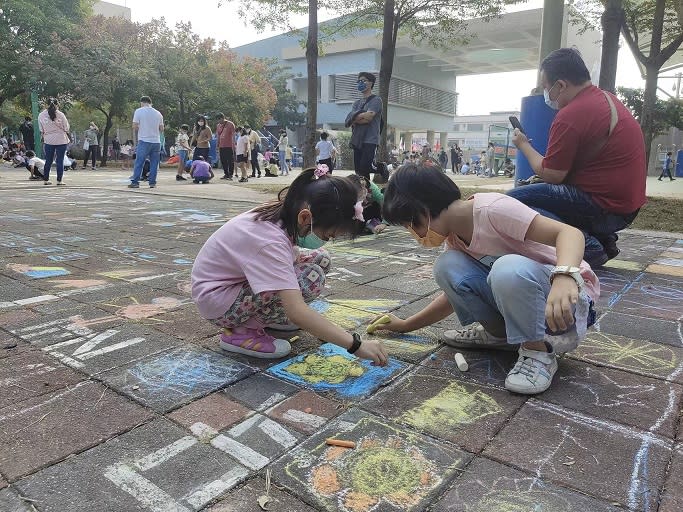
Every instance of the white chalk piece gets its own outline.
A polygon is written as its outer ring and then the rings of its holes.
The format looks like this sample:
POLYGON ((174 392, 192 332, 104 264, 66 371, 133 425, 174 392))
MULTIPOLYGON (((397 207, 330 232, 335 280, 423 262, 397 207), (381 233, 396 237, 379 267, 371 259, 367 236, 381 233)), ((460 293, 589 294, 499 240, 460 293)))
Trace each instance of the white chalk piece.
POLYGON ((468 371, 468 364, 464 357, 460 352, 456 353, 454 357, 457 366, 460 371, 463 372, 468 371))

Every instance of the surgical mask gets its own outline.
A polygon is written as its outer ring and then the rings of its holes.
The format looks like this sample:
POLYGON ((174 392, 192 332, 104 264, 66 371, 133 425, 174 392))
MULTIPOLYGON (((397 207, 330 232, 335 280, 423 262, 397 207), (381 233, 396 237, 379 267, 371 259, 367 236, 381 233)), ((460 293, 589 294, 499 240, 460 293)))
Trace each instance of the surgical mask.
POLYGON ((303 236, 297 236, 297 240, 296 245, 302 248, 311 249, 318 249, 324 245, 325 245, 326 241, 320 238, 313 230, 313 224, 311 220, 311 230, 307 235, 303 236))
POLYGON ((205 123, 203 122, 199 122, 198 125, 200 126, 204 126, 205 123))
POLYGON ((367 88, 367 83, 362 81, 358 81, 357 86, 357 90, 360 92, 364 92, 367 88))
POLYGON ((550 98, 550 90, 554 89, 555 84, 553 84, 553 86, 548 90, 544 89, 543 91, 544 97, 545 102, 548 107, 554 110, 559 110, 560 108, 559 104, 557 100, 558 99, 552 100, 550 98))
POLYGON ((442 235, 430 229, 430 225, 431 219, 430 219, 426 235, 424 237, 420 237, 414 230, 411 223, 408 229, 412 236, 417 240, 419 244, 426 248, 437 248, 442 246, 447 238, 448 236, 442 235))

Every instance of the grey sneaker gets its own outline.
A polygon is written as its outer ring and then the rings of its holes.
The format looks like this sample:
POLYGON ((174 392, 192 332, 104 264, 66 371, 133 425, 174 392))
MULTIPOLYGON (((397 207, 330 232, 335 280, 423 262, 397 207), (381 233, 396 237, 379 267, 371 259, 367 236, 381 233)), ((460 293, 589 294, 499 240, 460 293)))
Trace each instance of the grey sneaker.
POLYGON ((463 328, 454 330, 447 330, 443 332, 442 339, 447 345, 458 348, 476 349, 518 350, 519 345, 508 344, 505 338, 495 337, 488 333, 482 325, 477 321, 463 328))
POLYGON ((551 384, 552 379, 558 368, 557 358, 554 352, 549 353, 525 349, 520 347, 519 352, 519 357, 515 365, 508 375, 505 381, 505 388, 513 392, 523 394, 538 394, 548 389, 551 384))

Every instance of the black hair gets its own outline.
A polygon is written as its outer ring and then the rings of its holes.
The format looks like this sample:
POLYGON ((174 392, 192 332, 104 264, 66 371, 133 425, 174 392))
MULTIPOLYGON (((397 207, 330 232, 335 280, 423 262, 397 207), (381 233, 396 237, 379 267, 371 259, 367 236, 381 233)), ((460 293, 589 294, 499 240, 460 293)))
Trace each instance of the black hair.
POLYGON ((207 121, 205 116, 201 115, 199 115, 196 119, 194 128, 197 133, 198 133, 202 130, 207 127, 207 121), (199 121, 200 121, 203 120, 204 122, 204 127, 200 127, 199 125, 199 121))
POLYGON ((580 85, 590 80, 590 74, 583 60, 579 51, 575 48, 561 48, 550 53, 542 62, 540 68, 544 73, 549 83, 553 84, 558 80, 565 80, 574 85, 580 85))
POLYGON ((315 226, 323 230, 335 229, 339 232, 347 233, 353 238, 359 234, 364 227, 364 223, 354 219, 355 211, 354 207, 358 200, 360 188, 348 178, 328 175, 315 179, 315 168, 308 168, 300 173, 290 186, 282 189, 278 195, 277 201, 263 205, 254 209, 257 220, 282 223, 290 238, 294 241, 299 234, 298 223, 298 215, 301 210, 306 207, 310 210, 315 226))
POLYGON ((666 155, 668 156, 672 156, 672 152, 668 151, 666 155))
POLYGON ((327 132, 322 132, 320 135, 320 139, 323 140, 327 140, 327 139, 329 135, 327 132))
POLYGON ((240 131, 240 135, 247 135, 246 127, 243 127, 240 131))
POLYGON ((25 116, 25 121, 32 121, 32 120, 31 116, 25 116))
POLYGON ((362 78, 366 78, 370 83, 371 81, 371 88, 375 86, 374 85, 376 81, 376 76, 373 74, 369 72, 360 72, 358 75, 358 79, 362 78))
POLYGON ((140 102, 142 103, 146 103, 151 104, 152 102, 151 98, 148 96, 143 96, 140 98, 140 102))
POLYGON ((56 113, 58 105, 58 101, 54 98, 50 98, 48 102, 48 114, 51 120, 54 121, 56 120, 56 113))
POLYGON ((189 126, 186 124, 182 124, 180 127, 181 130, 189 131, 189 126))
POLYGON ((455 201, 461 199, 461 192, 457 185, 438 168, 431 164, 418 164, 408 163, 399 167, 397 171, 392 175, 384 192, 384 202, 381 216, 391 225, 408 225, 412 223, 418 224, 421 216, 436 218, 455 201))
POLYGON ((244 128, 247 129, 251 129, 250 125, 246 124, 245 124, 244 128))
POLYGON ((216 114, 215 119, 217 120, 221 119, 225 119, 225 115, 221 112, 220 112, 216 114))
POLYGON ((28 150, 26 153, 26 157, 31 158, 35 157, 35 152, 31 150, 28 150))

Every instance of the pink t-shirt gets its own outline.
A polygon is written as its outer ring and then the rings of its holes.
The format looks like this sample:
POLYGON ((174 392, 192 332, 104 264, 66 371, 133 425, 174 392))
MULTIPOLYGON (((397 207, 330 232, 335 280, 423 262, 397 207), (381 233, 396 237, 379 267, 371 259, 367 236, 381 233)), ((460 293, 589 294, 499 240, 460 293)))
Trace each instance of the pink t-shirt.
POLYGON ((222 317, 234 302, 243 285, 248 282, 254 293, 295 289, 300 289, 294 267, 294 263, 297 253, 285 230, 272 222, 254 220, 255 213, 246 212, 230 220, 213 234, 202 247, 194 262, 191 278, 192 288, 192 296, 202 317, 208 319, 214 319, 222 317))
MULTIPOLYGON (((488 257, 498 257, 508 254, 516 254, 524 256, 543 264, 557 265, 556 248, 525 239, 530 224, 539 213, 515 199, 499 193, 476 193, 469 199, 473 201, 473 235, 469 246, 452 234, 447 240, 449 247, 466 253, 478 260, 488 257)), ((600 296, 599 280, 586 262, 582 261, 580 267, 587 293, 594 299, 600 296)))

